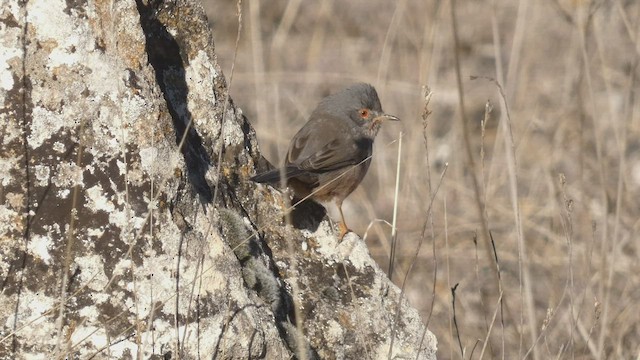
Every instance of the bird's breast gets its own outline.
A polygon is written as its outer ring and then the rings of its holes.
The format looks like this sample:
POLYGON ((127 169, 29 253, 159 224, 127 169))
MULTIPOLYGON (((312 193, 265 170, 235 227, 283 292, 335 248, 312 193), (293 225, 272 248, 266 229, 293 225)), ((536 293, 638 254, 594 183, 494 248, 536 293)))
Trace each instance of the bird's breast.
POLYGON ((366 158, 370 158, 372 154, 373 148, 373 139, 365 137, 361 137, 354 140, 352 147, 355 153, 363 160, 366 158))

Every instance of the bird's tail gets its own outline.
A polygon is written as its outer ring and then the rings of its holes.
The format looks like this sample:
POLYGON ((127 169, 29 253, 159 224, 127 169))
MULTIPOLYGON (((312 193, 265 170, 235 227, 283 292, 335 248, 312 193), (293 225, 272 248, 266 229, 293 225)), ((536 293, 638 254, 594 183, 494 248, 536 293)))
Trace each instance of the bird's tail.
POLYGON ((283 169, 279 168, 267 171, 254 176, 250 180, 255 182, 260 183, 276 184, 281 182, 281 176, 284 175, 287 180, 293 177, 300 175, 304 173, 304 171, 295 166, 287 166, 283 169))

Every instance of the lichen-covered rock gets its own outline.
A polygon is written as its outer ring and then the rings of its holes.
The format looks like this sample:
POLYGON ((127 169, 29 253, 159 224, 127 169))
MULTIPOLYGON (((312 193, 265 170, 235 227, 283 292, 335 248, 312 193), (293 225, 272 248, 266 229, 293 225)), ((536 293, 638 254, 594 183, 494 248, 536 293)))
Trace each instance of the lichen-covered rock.
POLYGON ((13 1, 0 9, 0 175, 0 289, 0 358, 23 358, 46 355, 56 358, 291 358, 387 358, 394 328, 393 358, 435 358, 435 337, 425 329, 416 310, 412 309, 369 256, 364 243, 352 234, 339 244, 317 205, 304 204, 291 216, 295 228, 283 222, 281 193, 247 181, 256 167, 264 168, 252 128, 232 102, 225 109, 226 85, 216 60, 210 30, 198 1, 159 1, 67 2, 60 0, 13 1))

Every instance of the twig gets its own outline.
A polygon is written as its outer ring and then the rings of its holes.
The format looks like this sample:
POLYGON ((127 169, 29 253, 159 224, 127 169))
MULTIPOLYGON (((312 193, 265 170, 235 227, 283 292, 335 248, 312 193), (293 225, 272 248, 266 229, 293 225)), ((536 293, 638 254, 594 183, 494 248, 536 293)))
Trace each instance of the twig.
MULTIPOLYGON (((361 310, 360 306, 358 302, 348 270, 344 262, 342 262, 343 269, 345 273, 350 291, 351 299, 355 308, 356 308, 356 312, 360 312, 361 310)), ((365 351, 365 359, 371 359, 369 348, 370 343, 362 339, 362 332, 356 331, 356 336, 362 344, 365 351)))
MULTIPOLYGON (((80 195, 80 184, 75 184, 73 189, 72 202, 69 225, 66 235, 66 243, 64 255, 64 265, 62 269, 62 281, 60 287, 60 301, 58 317, 56 321, 58 341, 54 353, 63 352, 61 347, 62 331, 65 321, 65 310, 67 299, 67 290, 69 278, 69 272, 72 261, 72 253, 75 237, 75 226, 78 214, 77 213, 78 200, 80 195)), ((83 137, 86 117, 83 117, 78 130, 78 147, 76 161, 76 166, 81 169, 81 164, 84 147, 83 137)))
POLYGON ((480 360, 483 358, 486 347, 488 342, 489 342, 489 338, 499 309, 502 311, 502 299, 503 293, 504 292, 500 291, 499 299, 498 299, 494 313, 490 324, 489 329, 486 335, 482 349, 480 354, 479 359, 480 360))
MULTIPOLYGON (((416 359, 418 359, 424 338, 428 329, 433 311, 436 298, 436 290, 438 267, 436 245, 432 212, 429 212, 425 220, 425 225, 428 220, 430 224, 430 232, 432 243, 433 266, 432 297, 429 312, 425 326, 418 349, 416 356, 416 359)), ((431 184, 431 177, 428 142, 427 129, 429 123, 428 119, 432 112, 429 108, 430 101, 433 94, 428 86, 423 86, 422 90, 422 94, 424 106, 421 114, 423 127, 423 135, 425 151, 427 178, 430 196, 433 196, 433 190, 431 184)), ((424 232, 421 236, 425 236, 424 232)))
POLYGON ((502 332, 501 341, 502 347, 501 356, 503 360, 505 356, 505 337, 504 330, 505 332, 504 311, 504 302, 502 301, 503 297, 503 287, 501 277, 500 263, 497 252, 495 242, 493 238, 493 235, 490 231, 490 236, 493 253, 495 258, 496 270, 498 274, 498 281, 500 296, 500 300, 499 302, 500 306, 501 326, 502 332))
MULTIPOLYGON (((476 167, 471 144, 469 127, 465 107, 464 89, 462 81, 460 58, 460 47, 458 33, 456 11, 456 0, 450 0, 450 14, 452 21, 452 27, 455 50, 454 53, 456 78, 457 82, 458 100, 460 115, 459 119, 461 123, 466 159, 470 171, 473 187, 477 213, 481 223, 483 243, 485 247, 486 254, 489 259, 494 259, 491 255, 488 224, 484 215, 484 205, 482 198, 479 182, 475 171, 476 167)), ((497 274, 493 274, 497 277, 497 274)))
MULTIPOLYGON (((394 347, 395 333, 395 329, 397 325, 401 310, 401 303, 404 293, 407 280, 410 273, 417 260, 425 235, 427 224, 427 222, 425 222, 422 233, 423 234, 414 254, 411 262, 409 268, 405 274, 402 284, 400 293, 398 299, 395 315, 391 330, 391 339, 389 351, 388 356, 391 360, 393 345, 394 347)), ((427 216, 431 213, 432 209, 433 202, 438 191, 441 185, 445 175, 448 168, 448 164, 446 163, 437 186, 432 197, 431 197, 427 211, 427 216)))
MULTIPOLYGON (((230 74, 225 96, 223 110, 221 115, 220 136, 219 134, 220 147, 218 155, 215 177, 216 183, 212 204, 215 206, 218 194, 219 193, 221 168, 222 162, 222 155, 224 151, 224 127, 226 120, 226 112, 228 107, 231 88, 233 83, 233 79, 239 44, 243 25, 242 16, 242 0, 238 0, 237 4, 238 20, 238 25, 233 57, 230 74)), ((188 129, 184 131, 186 136, 188 129)))
MULTIPOLYGON (((519 285, 521 300, 521 308, 520 327, 524 328, 524 312, 526 309, 528 321, 528 326, 532 343, 536 341, 537 331, 535 324, 535 313, 528 257, 526 248, 519 204, 517 166, 515 144, 511 122, 510 110, 507 104, 506 95, 502 86, 498 81, 490 77, 474 76, 472 79, 482 78, 491 81, 497 87, 501 100, 500 104, 501 112, 501 118, 500 123, 505 140, 504 144, 507 161, 507 165, 511 203, 513 211, 517 238, 519 273, 519 285)), ((522 351, 522 340, 524 331, 520 333, 521 339, 520 344, 519 355, 522 351)), ((537 351, 534 348, 534 360, 539 358, 537 351)))
POLYGON ((456 283, 451 289, 452 298, 453 314, 453 318, 454 326, 456 330, 457 338, 459 346, 461 358, 464 359, 464 354, 463 347, 461 341, 460 334, 457 322, 455 307, 456 299, 456 295, 455 293, 459 284, 460 283, 456 283))
POLYGON ((393 219, 392 222, 391 245, 390 258, 389 262, 388 277, 390 281, 392 278, 394 267, 396 249, 397 241, 397 218, 399 185, 400 183, 400 172, 402 156, 402 139, 404 133, 400 132, 398 142, 398 153, 396 175, 396 179, 394 197, 393 219))

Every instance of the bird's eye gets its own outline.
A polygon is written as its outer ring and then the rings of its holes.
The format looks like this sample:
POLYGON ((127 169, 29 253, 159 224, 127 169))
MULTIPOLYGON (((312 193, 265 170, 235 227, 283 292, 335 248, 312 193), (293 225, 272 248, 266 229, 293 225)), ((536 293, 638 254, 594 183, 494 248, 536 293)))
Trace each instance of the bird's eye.
POLYGON ((369 110, 367 109, 361 109, 359 113, 362 118, 368 118, 369 116, 369 110))

